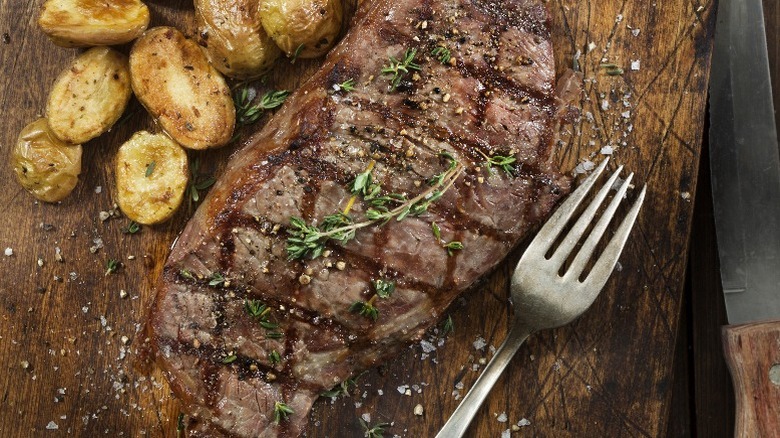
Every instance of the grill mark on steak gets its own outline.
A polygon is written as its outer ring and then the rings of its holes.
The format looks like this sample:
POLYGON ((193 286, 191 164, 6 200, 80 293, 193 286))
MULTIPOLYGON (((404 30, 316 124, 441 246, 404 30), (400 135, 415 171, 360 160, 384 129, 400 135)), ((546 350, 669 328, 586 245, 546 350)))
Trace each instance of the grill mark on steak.
MULTIPOLYGON (((302 432, 315 394, 388 357, 433 325, 451 301, 499 262, 545 216, 568 185, 551 167, 550 160, 555 111, 553 62, 546 11, 539 0, 425 0, 379 0, 360 14, 362 19, 328 57, 322 70, 303 86, 231 162, 179 238, 164 269, 149 320, 150 340, 162 369, 190 415, 197 418, 196 434, 207 436, 295 436, 302 432), (426 215, 360 229, 356 239, 345 244, 328 244, 331 256, 288 262, 285 247, 290 216, 300 216, 312 224, 341 209, 351 196, 345 186, 375 158, 374 176, 386 191, 416 194, 426 189, 421 183, 447 166, 438 154, 442 149, 450 152, 468 169, 426 215), (375 321, 348 311, 354 300, 367 300, 374 293, 371 282, 379 277, 397 282, 392 297, 378 301, 381 316, 375 321), (395 90, 389 90, 390 76, 379 73, 390 57, 401 58, 407 48, 415 48, 422 72, 406 75, 395 90), (259 299, 270 307, 283 337, 275 340, 243 309, 246 299, 259 299), (479 168, 486 155, 512 153, 519 160, 514 179, 499 172, 491 176, 479 168), (432 236, 430 222, 437 221, 446 240, 462 240, 467 249, 449 258, 432 236), (438 44, 445 44, 455 56, 455 66, 443 65, 429 53, 438 44), (276 401, 288 403, 295 412, 278 426, 273 424, 273 406, 276 401), (209 276, 218 271, 231 281, 228 287, 208 287, 209 276), (353 78, 358 86, 350 93, 334 92, 332 85, 353 78), (280 352, 283 363, 274 365, 267 356, 271 348, 280 352), (221 363, 227 353, 237 355, 233 364, 221 363), (198 279, 185 279, 180 269, 191 271, 198 279), (332 266, 337 260, 346 263, 343 272, 332 266)), ((350 213, 359 221, 366 207, 358 199, 350 213)))

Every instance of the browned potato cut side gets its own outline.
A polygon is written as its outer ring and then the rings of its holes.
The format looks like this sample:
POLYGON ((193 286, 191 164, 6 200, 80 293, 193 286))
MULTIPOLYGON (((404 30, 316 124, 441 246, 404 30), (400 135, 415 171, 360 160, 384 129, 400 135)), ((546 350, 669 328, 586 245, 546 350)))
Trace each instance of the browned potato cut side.
POLYGON ((73 145, 63 142, 52 133, 45 118, 41 118, 26 126, 21 132, 12 153, 11 162, 17 178, 21 185, 37 199, 47 202, 55 202, 63 199, 72 192, 78 181, 78 177, 81 172, 82 147, 78 145, 73 145))
POLYGON ((266 31, 288 57, 313 58, 325 54, 334 44, 340 30, 343 17, 343 7, 340 0, 262 0, 260 11, 262 24, 266 31))
POLYGON ((226 76, 242 79, 246 79, 258 77, 270 68, 281 53, 274 41, 267 35, 260 21, 259 8, 260 0, 195 0, 194 4, 201 42, 211 63, 226 76))
POLYGON ((106 132, 120 118, 126 107, 131 95, 130 77, 127 58, 123 54, 106 47, 95 47, 80 55, 63 71, 55 82, 49 95, 46 113, 52 131, 62 140, 74 144, 81 144, 106 132))
POLYGON ((47 0, 42 6, 38 21, 39 26, 52 40, 55 44, 66 47, 75 47, 124 44, 131 41, 141 35, 147 28, 150 18, 148 7, 139 0, 113 0, 109 1, 95 0, 47 0))
POLYGON ((149 30, 134 44, 130 56, 131 85, 136 96, 167 133, 182 146, 193 149, 203 149, 224 146, 231 139, 235 124, 235 110, 230 90, 221 74, 211 66, 201 48, 193 41, 188 39, 179 31, 170 27, 158 27, 149 30))
POLYGON ((180 205, 187 186, 189 173, 186 151, 165 134, 153 134, 141 130, 119 148, 116 158, 116 170, 117 202, 124 214, 131 219, 141 224, 154 224, 162 222, 170 218, 180 205))

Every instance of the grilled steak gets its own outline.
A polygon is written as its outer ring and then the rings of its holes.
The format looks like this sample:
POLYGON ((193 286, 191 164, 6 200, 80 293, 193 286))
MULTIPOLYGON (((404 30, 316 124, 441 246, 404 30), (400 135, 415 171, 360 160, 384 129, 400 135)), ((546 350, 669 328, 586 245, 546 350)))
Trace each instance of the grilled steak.
POLYGON ((266 126, 237 154, 174 245, 160 281, 147 326, 155 356, 188 413, 199 421, 195 435, 251 437, 298 436, 305 428, 309 409, 319 393, 388 357, 431 327, 454 299, 494 266, 549 213, 554 203, 568 188, 568 182, 551 166, 551 152, 558 111, 548 13, 540 0, 378 0, 363 10, 355 26, 327 58, 322 69, 300 88, 266 126), (314 238, 333 230, 329 240, 314 238))

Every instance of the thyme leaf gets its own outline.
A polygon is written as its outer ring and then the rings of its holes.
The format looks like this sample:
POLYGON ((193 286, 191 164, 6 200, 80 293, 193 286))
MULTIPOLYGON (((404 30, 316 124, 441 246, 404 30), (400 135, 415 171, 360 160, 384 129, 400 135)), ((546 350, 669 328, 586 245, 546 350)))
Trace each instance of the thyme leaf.
POLYGON ((389 298, 392 293, 395 289, 395 282, 381 279, 373 280, 373 285, 377 295, 381 298, 389 298))
POLYGON ((141 227, 137 222, 133 221, 131 221, 126 228, 125 228, 121 231, 125 234, 135 234, 139 231, 140 231, 141 227))
POLYGON ((281 362, 281 357, 278 351, 276 350, 272 350, 269 354, 268 359, 269 357, 269 361, 274 365, 277 364, 281 362))
POLYGON ((238 357, 234 354, 231 354, 226 356, 220 361, 224 364, 230 364, 234 362, 237 358, 238 357))
POLYGON ((454 324, 451 315, 448 315, 446 319, 444 321, 442 325, 441 335, 444 336, 454 331, 454 324))
POLYGON ((188 199, 189 201, 190 207, 201 199, 201 192, 212 186, 215 182, 215 178, 212 176, 208 176, 200 173, 200 163, 197 157, 191 161, 190 168, 190 175, 188 191, 189 195, 188 199))
POLYGON ((156 166, 156 161, 152 160, 154 161, 152 161, 146 165, 145 173, 145 177, 148 178, 152 175, 156 166))
POLYGON ((353 313, 357 313, 362 316, 364 316, 374 321, 378 320, 379 313, 378 309, 373 305, 373 296, 372 299, 367 302, 363 301, 356 301, 350 306, 349 311, 353 313))
POLYGON ((277 425, 282 421, 287 420, 288 416, 294 413, 293 409, 290 408, 286 403, 282 402, 276 401, 274 407, 274 421, 277 425))
POLYGON ((114 259, 109 259, 107 262, 107 269, 105 273, 106 277, 107 276, 114 273, 116 273, 120 265, 118 261, 114 259))

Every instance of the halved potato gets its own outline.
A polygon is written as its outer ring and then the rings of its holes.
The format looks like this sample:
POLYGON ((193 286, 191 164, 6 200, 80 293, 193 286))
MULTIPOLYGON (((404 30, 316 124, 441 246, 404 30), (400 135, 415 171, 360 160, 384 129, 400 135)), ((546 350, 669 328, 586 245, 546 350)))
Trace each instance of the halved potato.
POLYGON ((263 0, 260 7, 261 21, 266 31, 288 57, 307 58, 313 58, 324 54, 333 46, 340 31, 343 17, 343 8, 341 0, 263 0))
POLYGON ((166 220, 172 216, 181 203, 188 183, 189 173, 186 152, 174 141, 164 134, 152 134, 146 131, 139 131, 118 149, 116 160, 117 203, 126 216, 141 224, 155 224, 166 220))
POLYGON ((129 42, 141 35, 148 26, 150 18, 148 7, 139 0, 46 0, 42 7, 38 21, 39 26, 52 40, 55 44, 65 47, 75 47, 122 44, 129 42))
POLYGON ((194 3, 201 42, 212 65, 224 74, 231 77, 245 79, 258 77, 270 68, 281 52, 272 39, 267 35, 260 22, 259 7, 260 0, 195 0, 194 3))
POLYGON ((235 124, 235 109, 230 90, 221 74, 211 66, 200 47, 173 27, 158 27, 149 30, 134 44, 130 56, 131 85, 136 96, 167 133, 182 146, 193 149, 203 149, 224 146, 231 139, 235 124))
POLYGON ((52 131, 62 140, 72 144, 82 144, 108 131, 123 114, 131 95, 130 77, 127 58, 122 54, 107 47, 95 47, 80 55, 60 74, 50 92, 46 110, 46 114, 52 131))
POLYGON ((77 183, 81 168, 82 147, 78 145, 73 145, 63 142, 52 133, 45 118, 41 118, 25 126, 21 132, 12 153, 11 162, 17 178, 21 185, 37 199, 47 202, 55 202, 63 199, 72 192, 77 183))

